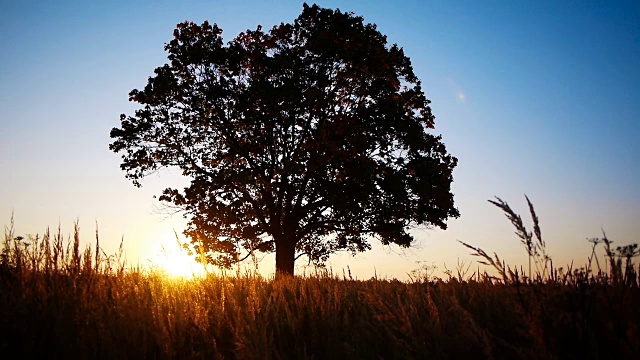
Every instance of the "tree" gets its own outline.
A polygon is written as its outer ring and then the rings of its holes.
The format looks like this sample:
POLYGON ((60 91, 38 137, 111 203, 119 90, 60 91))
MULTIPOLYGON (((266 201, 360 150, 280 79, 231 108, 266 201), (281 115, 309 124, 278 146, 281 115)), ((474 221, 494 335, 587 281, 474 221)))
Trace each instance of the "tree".
POLYGON ((436 226, 446 230, 446 219, 459 216, 450 188, 457 159, 448 154, 440 137, 426 132, 434 127, 434 117, 409 60, 397 45, 388 46, 386 38, 371 24, 364 24, 360 16, 305 4, 301 15, 291 25, 283 23, 266 32, 259 25, 255 31, 248 30, 224 45, 218 25, 186 23, 178 24, 172 41, 165 45, 170 63, 156 69, 143 90, 131 90, 129 98, 143 106, 132 116, 120 115, 121 127, 112 129, 110 150, 122 154, 121 168, 137 187, 141 179, 160 168, 178 168, 191 184, 182 190, 166 188, 159 199, 182 210, 189 221, 186 232, 200 261, 228 267, 256 252, 276 252, 276 274, 293 275, 295 260, 304 255, 319 265, 332 253, 345 250, 354 253, 372 248, 368 242, 375 237, 383 243, 409 247, 414 240, 407 230, 413 226, 436 226))

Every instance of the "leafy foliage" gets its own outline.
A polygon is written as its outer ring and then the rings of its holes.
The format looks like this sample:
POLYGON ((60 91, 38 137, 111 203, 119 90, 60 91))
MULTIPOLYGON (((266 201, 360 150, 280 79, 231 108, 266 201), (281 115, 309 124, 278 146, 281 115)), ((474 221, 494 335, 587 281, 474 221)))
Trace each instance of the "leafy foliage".
POLYGON ((181 208, 190 220, 187 231, 201 260, 227 267, 256 251, 275 251, 278 272, 293 273, 294 258, 303 255, 320 265, 335 250, 362 251, 370 248, 367 237, 373 235, 384 243, 410 247, 413 239, 406 229, 413 224, 446 228, 446 219, 459 216, 450 188, 457 159, 448 154, 441 138, 426 131, 434 128, 434 117, 409 59, 396 44, 389 46, 384 35, 355 15, 304 4, 303 13, 291 24, 281 24, 265 32, 260 26, 254 31, 248 30, 224 45, 218 25, 181 23, 174 32, 174 39, 165 46, 170 63, 156 69, 143 90, 132 90, 129 99, 144 106, 132 116, 121 115, 121 127, 112 129, 110 150, 123 154, 121 167, 137 187, 143 177, 163 167, 177 167, 192 183, 182 190, 167 188, 160 199, 181 208))

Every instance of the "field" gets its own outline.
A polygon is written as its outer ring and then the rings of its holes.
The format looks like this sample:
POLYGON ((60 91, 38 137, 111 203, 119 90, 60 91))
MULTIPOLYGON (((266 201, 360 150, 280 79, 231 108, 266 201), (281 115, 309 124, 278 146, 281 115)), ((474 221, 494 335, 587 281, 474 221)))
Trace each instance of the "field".
POLYGON ((544 252, 544 243, 523 228, 523 243, 531 256, 530 270, 516 270, 480 249, 464 243, 496 271, 498 278, 486 272, 469 274, 460 267, 446 279, 434 278, 425 273, 416 273, 410 282, 383 279, 357 280, 320 271, 313 276, 266 279, 254 274, 184 279, 169 277, 161 272, 125 268, 121 253, 110 256, 101 253, 97 235, 95 249, 81 251, 78 231, 66 241, 61 233, 25 238, 17 237, 10 228, 6 230, 0 268, 0 354, 18 354, 25 358, 158 359, 178 358, 187 359, 425 359, 495 358, 500 359, 577 359, 635 358, 640 352, 640 295, 638 271, 632 261, 638 250, 634 246, 612 249, 606 237, 592 240, 593 252, 588 268, 561 270, 553 267, 544 252), (595 251, 603 246, 605 254, 600 260, 595 251))

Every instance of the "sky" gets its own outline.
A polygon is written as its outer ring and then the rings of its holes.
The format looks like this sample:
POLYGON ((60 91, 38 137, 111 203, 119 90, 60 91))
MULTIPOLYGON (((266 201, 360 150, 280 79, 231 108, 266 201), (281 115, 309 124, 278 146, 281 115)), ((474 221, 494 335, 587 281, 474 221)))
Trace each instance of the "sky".
MULTIPOLYGON (((497 196, 508 202, 530 228, 531 223, 524 194, 530 198, 539 217, 542 234, 555 266, 583 265, 591 251, 586 238, 601 237, 603 229, 616 246, 640 242, 640 4, 636 1, 367 1, 318 1, 318 5, 356 13, 405 50, 431 104, 437 121, 434 133, 441 134, 449 152, 458 158, 452 189, 461 218, 448 221, 448 230, 415 230, 416 246, 408 250, 374 244, 374 249, 353 258, 346 254, 333 255, 327 265, 337 274, 348 268, 356 278, 381 277, 408 279, 408 274, 424 265, 436 267, 438 272, 464 264, 481 267, 458 240, 495 252, 512 265, 526 264, 526 253, 505 216, 487 200, 497 196)), ((176 24, 185 21, 218 23, 226 42, 243 30, 291 22, 303 11, 300 1, 0 1, 0 200, 0 224, 9 225, 13 213, 16 235, 42 234, 47 227, 61 227, 64 234, 72 233, 74 221, 79 221, 83 244, 92 244, 97 223, 102 248, 113 254, 123 238, 128 262, 141 265, 179 263, 174 230, 180 235, 185 223, 179 215, 167 215, 153 196, 177 179, 164 173, 145 179, 142 189, 134 187, 119 168, 120 156, 108 150, 110 128, 119 126, 119 114, 131 114, 137 105, 128 102, 128 91, 143 87, 155 68, 168 62, 162 46, 170 40, 176 24)), ((274 273, 273 256, 265 256, 260 265, 261 273, 274 273)))

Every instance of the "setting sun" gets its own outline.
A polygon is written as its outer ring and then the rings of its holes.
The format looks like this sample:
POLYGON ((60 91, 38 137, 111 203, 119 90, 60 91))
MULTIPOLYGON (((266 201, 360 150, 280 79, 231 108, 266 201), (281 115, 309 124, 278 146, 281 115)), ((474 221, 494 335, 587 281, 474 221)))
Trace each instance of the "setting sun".
POLYGON ((159 244, 160 248, 151 261, 153 267, 158 269, 164 272, 168 275, 176 277, 183 277, 202 276, 206 274, 205 266, 195 261, 194 257, 189 255, 186 250, 182 249, 174 238, 173 240, 169 239, 163 239, 159 244))

